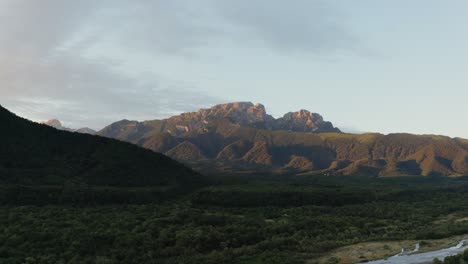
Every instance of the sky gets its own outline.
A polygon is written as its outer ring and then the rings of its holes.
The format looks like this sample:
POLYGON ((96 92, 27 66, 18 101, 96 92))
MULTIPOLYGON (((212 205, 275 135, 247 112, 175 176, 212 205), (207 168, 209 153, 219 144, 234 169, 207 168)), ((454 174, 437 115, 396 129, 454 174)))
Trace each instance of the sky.
POLYGON ((37 121, 58 118, 68 127, 76 128, 85 126, 98 129, 121 119, 142 120, 157 119, 217 104, 235 101, 250 101, 264 104, 268 112, 277 118, 288 112, 304 109, 319 113, 345 131, 362 132, 436 134, 468 138, 468 1, 464 0, 352 0, 302 0, 282 1, 260 0, 79 0, 0 0, 0 104, 19 115, 37 121))

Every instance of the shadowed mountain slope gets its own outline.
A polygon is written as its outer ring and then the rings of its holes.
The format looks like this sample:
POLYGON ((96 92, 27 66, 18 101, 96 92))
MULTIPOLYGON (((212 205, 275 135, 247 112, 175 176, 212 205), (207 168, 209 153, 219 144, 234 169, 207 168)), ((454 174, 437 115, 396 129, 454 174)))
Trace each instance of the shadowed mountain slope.
POLYGON ((199 175, 181 164, 161 154, 130 144, 106 138, 58 130, 43 124, 38 124, 16 116, 0 106, 0 123, 2 127, 0 135, 4 141, 0 150, 0 184, 52 185, 62 185, 68 183, 123 187, 171 187, 179 185, 188 185, 199 178, 199 175))

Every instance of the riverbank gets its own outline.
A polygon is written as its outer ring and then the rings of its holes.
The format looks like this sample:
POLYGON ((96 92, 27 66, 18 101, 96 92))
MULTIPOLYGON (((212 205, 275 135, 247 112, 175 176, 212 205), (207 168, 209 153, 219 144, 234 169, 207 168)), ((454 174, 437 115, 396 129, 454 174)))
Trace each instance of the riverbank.
POLYGON ((420 247, 416 253, 423 253, 438 250, 455 246, 462 240, 468 238, 468 234, 466 235, 455 236, 447 238, 435 240, 415 240, 393 241, 385 241, 360 243, 336 249, 328 254, 318 259, 312 260, 307 264, 328 264, 335 263, 346 264, 366 262, 380 259, 384 259, 399 254, 404 248, 405 253, 411 253, 419 242, 420 247))

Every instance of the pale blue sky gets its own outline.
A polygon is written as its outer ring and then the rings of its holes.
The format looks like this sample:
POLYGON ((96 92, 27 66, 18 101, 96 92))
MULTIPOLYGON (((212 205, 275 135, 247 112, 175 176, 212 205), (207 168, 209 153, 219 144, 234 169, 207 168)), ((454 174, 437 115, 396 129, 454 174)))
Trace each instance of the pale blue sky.
POLYGON ((194 111, 201 107, 232 101, 262 102, 275 117, 304 108, 319 113, 339 127, 352 131, 403 132, 422 134, 439 134, 468 138, 468 0, 415 0, 411 1, 397 0, 315 0, 276 1, 266 0, 135 1, 127 0, 80 1, 48 0, 0 0, 0 104, 23 116, 36 120, 58 118, 71 127, 89 126, 97 129, 123 118, 139 120, 161 118, 184 111, 194 111))

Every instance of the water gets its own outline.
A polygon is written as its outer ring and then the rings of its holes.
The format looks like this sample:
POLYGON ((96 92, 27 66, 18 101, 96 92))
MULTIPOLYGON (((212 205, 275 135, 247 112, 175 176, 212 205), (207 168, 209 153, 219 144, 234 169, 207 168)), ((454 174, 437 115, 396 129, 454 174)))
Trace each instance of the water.
POLYGON ((435 258, 442 260, 446 257, 456 255, 462 252, 466 249, 468 249, 468 238, 460 241, 457 245, 449 248, 417 254, 420 246, 419 243, 415 245, 415 249, 408 253, 403 251, 397 255, 385 259, 367 262, 365 263, 372 264, 413 264, 432 263, 432 260, 435 258))

